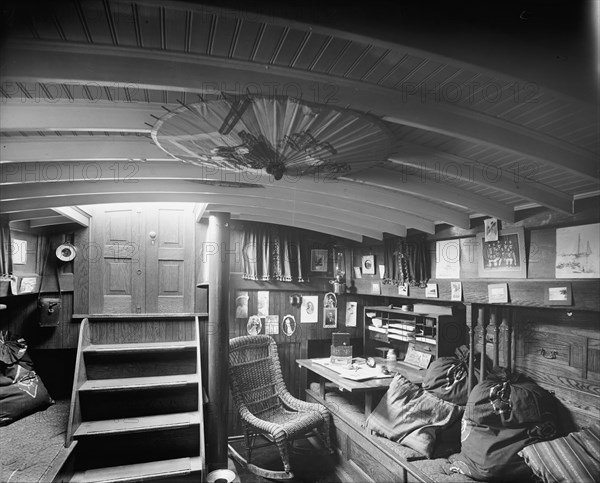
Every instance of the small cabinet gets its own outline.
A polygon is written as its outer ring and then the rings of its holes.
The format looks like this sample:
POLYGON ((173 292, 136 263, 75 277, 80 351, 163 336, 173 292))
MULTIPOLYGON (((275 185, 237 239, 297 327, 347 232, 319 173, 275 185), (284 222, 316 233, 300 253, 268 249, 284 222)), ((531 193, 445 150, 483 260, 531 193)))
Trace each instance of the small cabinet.
POLYGON ((465 343, 466 326, 464 309, 454 306, 435 306, 427 304, 416 304, 411 312, 400 308, 387 306, 364 306, 364 356, 375 355, 381 355, 390 348, 394 348, 399 358, 403 359, 408 349, 411 345, 418 351, 433 355, 432 359, 440 357, 453 355, 455 348, 465 343))

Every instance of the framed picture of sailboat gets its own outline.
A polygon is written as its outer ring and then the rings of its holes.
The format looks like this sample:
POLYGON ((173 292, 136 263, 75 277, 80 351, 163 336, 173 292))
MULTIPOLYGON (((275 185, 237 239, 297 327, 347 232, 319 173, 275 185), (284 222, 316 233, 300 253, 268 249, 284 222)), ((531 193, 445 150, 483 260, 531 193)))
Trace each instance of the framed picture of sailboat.
POLYGON ((564 228, 558 228, 556 231, 556 253, 555 274, 556 278, 600 278, 600 223, 586 225, 564 228))

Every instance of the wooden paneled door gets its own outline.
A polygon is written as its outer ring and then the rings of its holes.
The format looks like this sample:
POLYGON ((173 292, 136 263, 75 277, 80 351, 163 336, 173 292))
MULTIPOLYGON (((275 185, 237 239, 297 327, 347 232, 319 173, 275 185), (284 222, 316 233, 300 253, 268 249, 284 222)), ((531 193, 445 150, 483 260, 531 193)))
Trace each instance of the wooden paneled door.
POLYGON ((195 252, 194 247, 194 217, 191 206, 164 204, 143 204, 139 205, 107 205, 97 206, 92 209, 90 256, 90 313, 96 314, 159 313, 193 313, 195 252))

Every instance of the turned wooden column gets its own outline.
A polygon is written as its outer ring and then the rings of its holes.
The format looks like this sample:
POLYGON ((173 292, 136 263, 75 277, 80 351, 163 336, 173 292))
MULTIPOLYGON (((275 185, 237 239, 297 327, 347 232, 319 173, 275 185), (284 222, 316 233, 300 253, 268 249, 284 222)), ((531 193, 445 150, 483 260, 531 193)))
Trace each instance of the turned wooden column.
POLYGON ((228 323, 229 285, 230 267, 229 262, 230 240, 230 213, 212 213, 209 217, 208 229, 202 252, 208 267, 207 275, 208 289, 208 325, 207 337, 208 355, 208 392, 209 406, 205 416, 206 428, 206 449, 208 470, 223 469, 228 467, 228 436, 227 432, 228 420, 228 355, 229 333, 228 323))
MULTIPOLYGON (((498 336, 499 327, 497 321, 497 313, 500 309, 496 307, 492 307, 490 313, 490 320, 488 328, 486 333, 492 332, 491 339, 493 350, 493 367, 495 368, 499 366, 499 352, 500 350, 498 336)), ((487 340, 487 333, 486 337, 487 340)))
POLYGON ((480 366, 480 375, 479 380, 482 381, 485 379, 486 373, 485 369, 486 365, 486 334, 488 321, 486 320, 486 316, 484 307, 479 307, 478 312, 478 325, 480 329, 481 341, 480 366))
POLYGON ((473 317, 473 306, 467 302, 466 307, 466 322, 468 329, 469 351, 469 356, 468 363, 469 367, 468 380, 468 393, 470 394, 474 386, 474 382, 475 378, 474 369, 475 343, 475 329, 477 322, 473 317))
POLYGON ((502 331, 503 337, 502 336, 503 344, 504 365, 508 370, 512 370, 512 354, 513 348, 511 343, 512 339, 510 317, 510 312, 508 308, 503 311, 502 317, 502 321, 500 325, 500 330, 502 331))

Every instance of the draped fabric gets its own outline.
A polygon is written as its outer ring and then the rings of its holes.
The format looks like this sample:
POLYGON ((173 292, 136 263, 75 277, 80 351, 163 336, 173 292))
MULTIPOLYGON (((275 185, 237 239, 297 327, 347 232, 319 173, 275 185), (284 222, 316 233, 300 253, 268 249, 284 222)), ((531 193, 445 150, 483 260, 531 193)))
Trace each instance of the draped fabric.
POLYGON ((413 286, 425 287, 429 277, 429 268, 427 260, 427 252, 425 242, 421 240, 407 242, 405 238, 399 237, 390 237, 384 239, 384 262, 386 270, 386 276, 382 283, 398 285, 408 283, 413 286))
POLYGON ((260 225, 247 225, 244 230, 243 241, 243 279, 262 281, 287 281, 304 282, 307 271, 306 267, 307 259, 300 244, 300 239, 297 230, 274 226, 260 225))
POLYGON ((12 245, 9 225, 9 221, 7 217, 0 217, 0 275, 9 275, 13 273, 12 254, 12 245))
POLYGON ((365 169, 387 158, 392 146, 390 132, 378 119, 331 105, 321 106, 282 96, 220 96, 216 98, 206 94, 202 102, 186 105, 169 111, 155 123, 151 135, 156 145, 173 156, 186 162, 202 166, 214 166, 226 169, 260 169, 282 164, 292 176, 301 173, 325 172, 331 174, 365 169))

